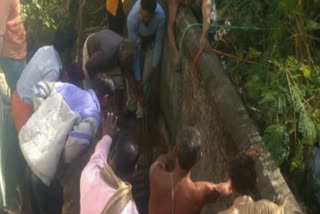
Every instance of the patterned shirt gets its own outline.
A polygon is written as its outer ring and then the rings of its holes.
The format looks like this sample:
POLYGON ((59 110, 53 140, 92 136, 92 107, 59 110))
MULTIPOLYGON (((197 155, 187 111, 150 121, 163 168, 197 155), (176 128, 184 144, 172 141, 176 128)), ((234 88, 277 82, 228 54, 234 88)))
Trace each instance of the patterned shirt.
POLYGON ((252 200, 253 199, 249 196, 239 196, 234 202, 232 206, 228 209, 217 214, 283 214, 285 213, 283 207, 280 207, 274 203, 270 201, 266 200, 261 200, 256 202, 252 200))

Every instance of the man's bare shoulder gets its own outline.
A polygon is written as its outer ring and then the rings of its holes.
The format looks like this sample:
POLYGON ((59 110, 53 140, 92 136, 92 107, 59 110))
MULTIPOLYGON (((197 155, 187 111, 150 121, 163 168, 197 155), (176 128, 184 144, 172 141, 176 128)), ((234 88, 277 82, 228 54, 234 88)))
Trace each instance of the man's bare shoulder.
POLYGON ((165 166, 160 162, 156 161, 151 165, 149 172, 150 181, 155 181, 164 179, 168 178, 169 174, 170 174, 169 172, 165 170, 165 166))

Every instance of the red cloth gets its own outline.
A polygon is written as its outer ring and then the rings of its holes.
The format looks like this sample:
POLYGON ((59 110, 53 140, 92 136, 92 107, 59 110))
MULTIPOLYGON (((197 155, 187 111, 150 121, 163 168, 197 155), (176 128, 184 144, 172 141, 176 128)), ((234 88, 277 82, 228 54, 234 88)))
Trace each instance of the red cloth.
POLYGON ((32 106, 23 102, 19 96, 19 95, 16 90, 13 94, 12 99, 12 109, 14 121, 18 132, 19 133, 22 128, 28 120, 32 115, 34 111, 32 106))

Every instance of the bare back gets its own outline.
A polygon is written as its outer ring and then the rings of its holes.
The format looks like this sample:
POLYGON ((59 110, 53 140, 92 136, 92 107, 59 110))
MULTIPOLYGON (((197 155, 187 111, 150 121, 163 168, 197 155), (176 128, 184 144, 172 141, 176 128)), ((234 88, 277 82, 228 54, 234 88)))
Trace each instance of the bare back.
MULTIPOLYGON (((196 214, 200 213, 202 208, 208 200, 212 192, 215 185, 211 183, 207 182, 194 182, 188 177, 178 180, 173 177, 174 189, 174 197, 172 191, 172 185, 170 173, 161 171, 163 172, 154 172, 150 174, 150 195, 149 210, 149 214, 196 214), (174 206, 172 210, 172 205, 174 206)), ((161 169, 153 169, 152 171, 159 170, 161 169)))

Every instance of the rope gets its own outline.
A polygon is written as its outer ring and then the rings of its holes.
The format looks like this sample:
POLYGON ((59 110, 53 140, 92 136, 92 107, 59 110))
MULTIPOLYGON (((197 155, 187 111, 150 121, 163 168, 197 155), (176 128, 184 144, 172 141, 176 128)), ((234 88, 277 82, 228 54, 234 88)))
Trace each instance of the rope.
MULTIPOLYGON (((196 74, 196 65, 202 54, 205 50, 200 50, 194 60, 192 74, 191 91, 189 99, 188 114, 188 123, 190 124, 191 119, 192 105, 194 93, 196 74)), ((256 30, 254 31, 263 30, 272 30, 272 28, 265 28, 253 26, 236 26, 226 25, 212 24, 209 26, 219 29, 223 28, 233 30, 256 30)), ((202 24, 198 23, 193 23, 195 24, 189 24, 183 32, 181 40, 179 44, 179 64, 181 65, 182 58, 183 54, 183 50, 184 46, 183 46, 186 35, 190 30, 191 29, 197 27, 202 27, 202 24)), ((255 64, 257 63, 240 57, 229 54, 219 50, 213 49, 206 49, 209 51, 213 52, 217 54, 232 58, 234 58, 249 64, 255 64)), ((173 134, 172 138, 175 145, 175 137, 177 133, 178 129, 178 125, 179 121, 178 118, 179 113, 178 112, 175 119, 175 123, 176 121, 174 136, 173 134)), ((177 97, 181 97, 181 95, 177 97)))
POLYGON ((221 55, 231 58, 235 58, 239 60, 240 61, 250 64, 257 64, 257 63, 243 58, 226 53, 222 51, 221 51, 211 48, 207 49, 204 49, 200 50, 194 60, 192 68, 192 77, 191 86, 191 90, 189 98, 188 118, 188 122, 190 125, 191 119, 192 110, 192 106, 194 95, 195 84, 196 76, 196 66, 203 52, 207 51, 215 53, 221 55))
MULTIPOLYGON (((272 28, 265 28, 253 26, 236 26, 226 25, 212 24, 209 26, 214 27, 217 29, 226 28, 224 29, 241 30, 256 30, 254 31, 263 30, 272 30, 272 28)), ((183 45, 186 35, 189 31, 191 29, 195 27, 202 27, 202 24, 198 23, 193 23, 195 24, 189 24, 184 31, 182 35, 182 38, 179 44, 179 61, 181 64, 183 49, 183 45)))

